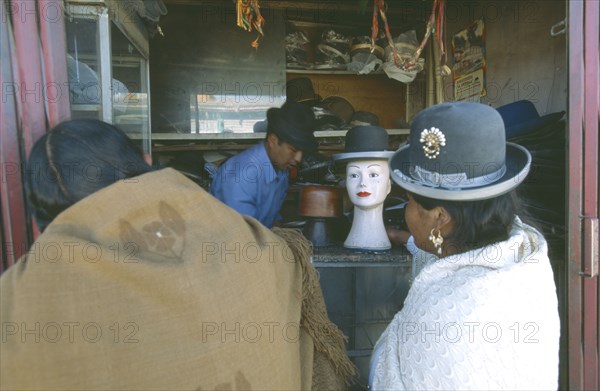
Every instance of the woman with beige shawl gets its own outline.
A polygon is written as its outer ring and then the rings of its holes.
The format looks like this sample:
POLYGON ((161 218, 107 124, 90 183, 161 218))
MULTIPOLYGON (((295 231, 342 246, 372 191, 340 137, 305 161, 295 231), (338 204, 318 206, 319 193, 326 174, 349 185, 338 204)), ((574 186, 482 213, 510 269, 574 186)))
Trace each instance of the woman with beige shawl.
POLYGON ((274 233, 252 218, 241 216, 173 169, 153 170, 127 137, 114 126, 95 120, 72 120, 59 125, 36 142, 25 172, 29 197, 38 226, 43 231, 26 256, 0 277, 2 341, 0 352, 0 389, 89 390, 284 390, 345 388, 354 369, 345 354, 342 334, 327 318, 320 287, 309 259, 311 246, 296 231, 280 230, 274 233))

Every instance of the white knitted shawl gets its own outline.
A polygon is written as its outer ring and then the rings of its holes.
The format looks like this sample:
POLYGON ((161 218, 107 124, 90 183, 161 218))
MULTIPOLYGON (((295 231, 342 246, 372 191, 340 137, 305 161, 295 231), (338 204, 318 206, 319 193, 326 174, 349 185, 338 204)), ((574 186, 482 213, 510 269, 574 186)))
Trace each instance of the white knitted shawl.
POLYGON ((398 312, 377 343, 373 357, 371 379, 372 388, 377 390, 502 389, 518 390, 541 389, 558 389, 558 359, 560 326, 555 285, 544 238, 540 233, 517 218, 507 241, 441 259, 421 251, 414 258, 424 262, 410 289, 402 310, 398 312))

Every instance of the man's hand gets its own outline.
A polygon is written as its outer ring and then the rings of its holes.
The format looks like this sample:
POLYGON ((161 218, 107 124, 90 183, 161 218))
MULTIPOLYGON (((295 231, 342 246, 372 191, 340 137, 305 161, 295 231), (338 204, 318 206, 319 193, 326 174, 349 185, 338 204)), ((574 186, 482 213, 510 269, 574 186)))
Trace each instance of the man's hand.
POLYGON ((392 245, 397 246, 405 245, 407 243, 408 239, 410 236, 410 232, 404 230, 400 230, 392 227, 390 226, 386 226, 386 231, 389 239, 392 244, 392 245))

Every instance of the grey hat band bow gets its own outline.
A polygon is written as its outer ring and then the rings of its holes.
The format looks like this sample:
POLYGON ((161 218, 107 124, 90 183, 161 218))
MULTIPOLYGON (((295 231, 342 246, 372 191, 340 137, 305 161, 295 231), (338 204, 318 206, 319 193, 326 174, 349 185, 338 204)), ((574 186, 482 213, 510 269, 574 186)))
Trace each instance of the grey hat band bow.
POLYGON ((427 186, 435 187, 439 187, 451 190, 455 189, 458 190, 466 188, 481 187, 496 182, 506 174, 506 166, 502 165, 499 169, 481 176, 469 178, 466 173, 462 172, 447 174, 442 174, 438 172, 429 171, 419 166, 414 166, 410 167, 410 175, 417 181, 427 186))

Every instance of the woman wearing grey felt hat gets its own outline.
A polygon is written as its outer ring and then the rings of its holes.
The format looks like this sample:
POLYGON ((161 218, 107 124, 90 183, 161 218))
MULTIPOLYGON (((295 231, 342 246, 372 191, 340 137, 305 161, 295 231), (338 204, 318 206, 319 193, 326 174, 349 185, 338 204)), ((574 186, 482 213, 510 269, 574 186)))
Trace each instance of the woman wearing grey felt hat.
POLYGON ((413 281, 404 305, 377 342, 371 360, 370 383, 373 389, 556 389, 558 385, 558 357, 560 330, 555 283, 544 237, 534 228, 523 222, 517 214, 517 201, 513 191, 526 177, 531 161, 530 153, 523 147, 506 142, 503 119, 495 109, 479 103, 453 102, 429 107, 418 114, 412 123, 409 144, 395 152, 390 161, 393 181, 407 191, 409 200, 405 208, 405 220, 413 240, 413 281), (534 327, 535 343, 524 343, 521 332, 530 325, 534 327))
POLYGON ((352 225, 349 233, 344 243, 345 247, 350 249, 374 251, 388 250, 392 247, 383 222, 383 206, 386 196, 391 192, 391 184, 387 160, 392 156, 393 152, 388 150, 388 135, 386 130, 377 126, 367 125, 353 127, 347 132, 344 152, 333 156, 333 161, 346 163, 346 187, 350 200, 354 206, 352 225))

